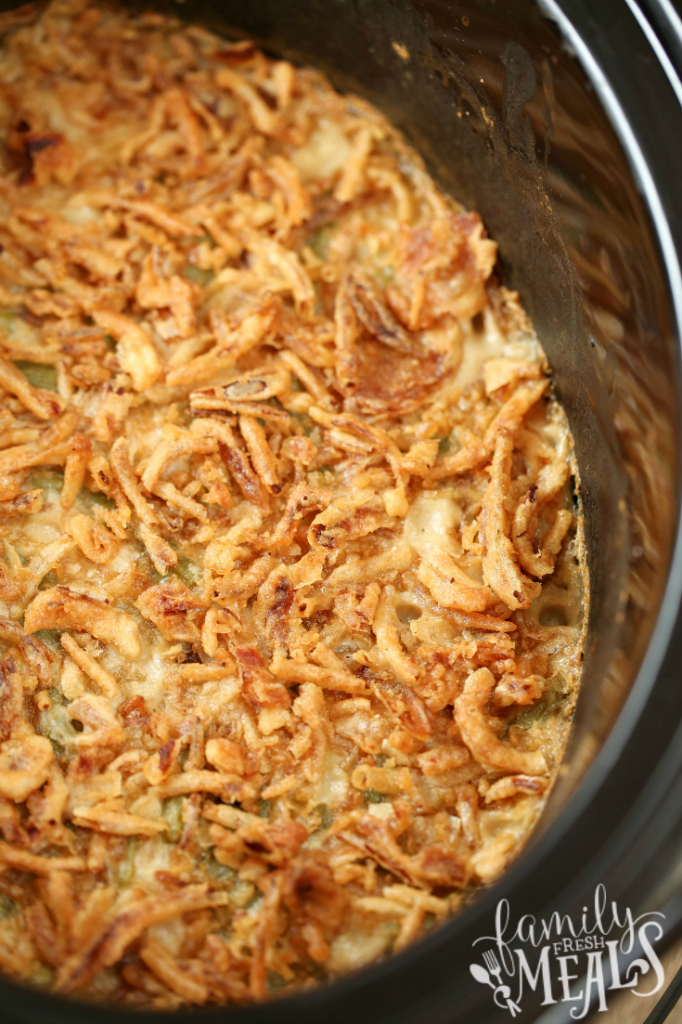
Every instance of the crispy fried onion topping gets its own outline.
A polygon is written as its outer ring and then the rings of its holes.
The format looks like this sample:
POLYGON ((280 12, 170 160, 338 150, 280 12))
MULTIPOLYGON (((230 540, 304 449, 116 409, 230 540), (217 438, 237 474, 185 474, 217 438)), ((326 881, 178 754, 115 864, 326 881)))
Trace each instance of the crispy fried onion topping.
POLYGON ((340 96, 318 72, 266 57, 249 41, 230 42, 169 16, 68 0, 3 14, 0 197, 0 971, 85 1000, 167 1012, 184 1006, 239 1005, 341 975, 416 940, 432 918, 445 919, 474 887, 495 879, 524 845, 561 758, 580 672, 581 526, 572 495, 579 492, 567 421, 549 389, 545 358, 517 297, 495 278, 496 249, 480 219, 442 194, 398 132, 361 97, 340 96))
POLYGON ((27 608, 24 624, 27 632, 34 633, 40 630, 61 629, 73 629, 86 631, 95 637, 114 646, 124 655, 134 659, 139 655, 141 650, 135 622, 129 614, 115 609, 105 600, 63 585, 42 591, 27 608))

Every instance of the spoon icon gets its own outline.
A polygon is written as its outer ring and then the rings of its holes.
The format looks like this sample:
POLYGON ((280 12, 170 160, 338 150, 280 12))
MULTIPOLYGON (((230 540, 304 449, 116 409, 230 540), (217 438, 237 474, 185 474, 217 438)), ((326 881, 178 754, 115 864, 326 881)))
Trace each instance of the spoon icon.
POLYGON ((479 964, 475 963, 470 965, 470 971, 474 979, 479 983, 489 985, 493 990, 497 987, 490 977, 488 971, 479 964))

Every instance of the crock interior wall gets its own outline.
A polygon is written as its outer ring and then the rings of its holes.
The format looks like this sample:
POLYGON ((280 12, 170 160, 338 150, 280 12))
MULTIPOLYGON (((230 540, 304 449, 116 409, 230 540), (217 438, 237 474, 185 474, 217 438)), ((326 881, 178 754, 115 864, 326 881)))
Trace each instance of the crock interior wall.
POLYGON ((560 809, 605 739, 634 679, 658 614, 677 518, 678 371, 669 297, 655 238, 627 160, 600 101, 555 28, 531 0, 483 0, 449 3, 441 0, 195 0, 189 4, 152 0, 146 5, 205 25, 229 38, 250 36, 271 53, 323 69, 338 88, 364 95, 386 113, 421 153, 440 184, 467 206, 478 210, 499 247, 504 282, 519 291, 550 360, 555 391, 567 410, 580 466, 591 591, 583 686, 564 770, 542 821, 546 825, 560 809), (406 45, 410 56, 405 62, 392 45, 406 45))

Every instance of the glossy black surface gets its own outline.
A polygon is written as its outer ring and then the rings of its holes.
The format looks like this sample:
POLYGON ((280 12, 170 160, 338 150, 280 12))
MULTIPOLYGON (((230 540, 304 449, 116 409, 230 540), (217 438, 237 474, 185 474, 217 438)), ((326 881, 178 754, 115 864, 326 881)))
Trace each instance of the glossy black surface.
MULTIPOLYGON (((676 623, 682 574, 679 558, 670 572, 678 530, 680 467, 680 328, 682 297, 677 257, 682 253, 682 114, 671 73, 682 46, 668 13, 658 0, 648 0, 645 11, 624 0, 547 0, 542 9, 530 0, 195 0, 182 5, 150 3, 223 32, 254 37, 271 51, 324 68, 338 87, 358 91, 382 108, 423 154, 441 185, 481 213, 499 248, 506 282, 520 291, 552 364, 556 390, 568 410, 581 466, 593 595, 584 684, 564 775, 533 844, 509 873, 456 919, 399 956, 317 992, 250 1009, 196 1011, 192 1016, 250 1022, 435 1022, 509 1019, 468 973, 473 939, 491 929, 493 907, 505 895, 516 913, 578 912, 599 882, 607 884, 609 896, 637 911, 665 908, 670 936, 682 917, 682 901, 673 866, 680 856, 682 717, 682 627, 676 623), (411 58, 405 62, 391 43, 407 45, 411 58)), ((5 1022, 116 1021, 131 1014, 67 1003, 0 982, 5 1022)), ((525 999, 522 1021, 542 1018, 537 997, 525 999)), ((569 1020, 569 1006, 552 1006, 552 1021, 569 1020)))

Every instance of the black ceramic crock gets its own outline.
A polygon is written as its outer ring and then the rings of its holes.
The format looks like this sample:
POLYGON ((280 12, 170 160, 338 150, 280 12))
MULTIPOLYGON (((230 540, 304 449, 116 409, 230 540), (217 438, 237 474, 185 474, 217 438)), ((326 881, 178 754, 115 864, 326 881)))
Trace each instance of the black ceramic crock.
MULTIPOLYGON (((443 188, 478 212, 498 244, 505 283, 519 290, 549 358, 555 390, 568 412, 581 469, 592 592, 583 688, 563 772, 532 843, 504 877, 451 921, 399 955, 311 992, 255 1007, 152 1014, 159 1024, 195 1019, 238 1024, 429 1024, 496 1022, 511 1017, 469 973, 476 937, 491 933, 497 901, 507 899, 514 914, 546 919, 555 911, 578 918, 600 883, 621 908, 663 913, 659 954, 682 933, 682 654, 680 508, 680 339, 682 327, 682 21, 669 0, 299 0, 142 0, 129 6, 166 10, 232 37, 250 36, 269 52, 324 69, 338 89, 356 91, 381 107, 423 155, 443 188)), ((79 1005, 0 980, 0 1019, 7 1024, 119 1024, 143 1013, 79 1005)), ((540 985, 525 993, 519 1021, 569 1022, 573 1003, 544 1004, 540 985)), ((679 987, 669 975, 667 998, 651 998, 636 1020, 662 1020, 679 987)), ((597 1004, 589 1019, 605 1019, 597 1004)))

